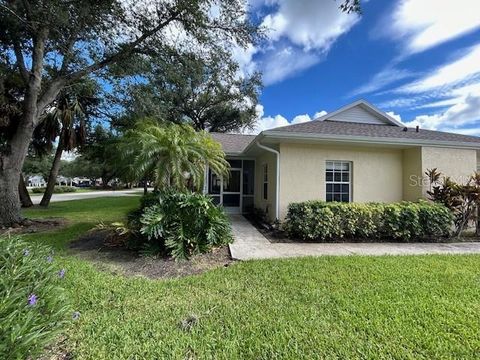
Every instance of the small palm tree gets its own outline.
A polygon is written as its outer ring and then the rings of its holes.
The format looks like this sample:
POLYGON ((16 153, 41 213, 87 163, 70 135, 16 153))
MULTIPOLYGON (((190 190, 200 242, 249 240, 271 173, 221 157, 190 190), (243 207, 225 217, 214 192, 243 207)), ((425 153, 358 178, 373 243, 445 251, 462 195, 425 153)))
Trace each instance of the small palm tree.
POLYGON ((190 125, 169 123, 159 124, 148 119, 137 123, 135 128, 127 131, 122 141, 121 147, 124 158, 132 164, 130 168, 136 179, 141 179, 147 174, 152 173, 157 187, 173 187, 181 191, 185 190, 190 187, 197 190, 201 189, 204 179, 204 172, 207 165, 216 173, 220 175, 228 175, 229 165, 219 144, 205 131, 196 132, 190 125))

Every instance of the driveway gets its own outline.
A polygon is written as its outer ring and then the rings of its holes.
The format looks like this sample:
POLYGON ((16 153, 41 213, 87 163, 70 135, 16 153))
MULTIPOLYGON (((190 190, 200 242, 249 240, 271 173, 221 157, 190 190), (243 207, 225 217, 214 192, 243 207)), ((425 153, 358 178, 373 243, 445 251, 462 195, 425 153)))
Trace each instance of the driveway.
MULTIPOLYGON (((50 202, 58 202, 74 200, 88 199, 104 197, 132 196, 137 195, 143 195, 143 189, 129 189, 127 190, 119 190, 99 191, 83 192, 73 193, 53 194, 50 202)), ((40 202, 42 197, 42 194, 41 194, 31 196, 32 202, 37 206, 40 202)))
POLYGON ((253 226, 242 216, 237 215, 231 215, 232 230, 234 237, 234 242, 229 245, 232 258, 239 260, 283 258, 306 256, 320 256, 331 255, 335 256, 358 255, 411 255, 434 254, 472 254, 476 253, 480 254, 480 242, 446 243, 271 243, 253 226))

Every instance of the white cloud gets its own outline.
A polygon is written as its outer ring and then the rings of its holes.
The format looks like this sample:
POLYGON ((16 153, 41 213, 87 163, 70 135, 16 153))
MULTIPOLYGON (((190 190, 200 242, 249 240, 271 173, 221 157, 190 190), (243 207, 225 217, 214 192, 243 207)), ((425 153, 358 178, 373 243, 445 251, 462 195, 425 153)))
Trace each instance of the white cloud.
POLYGON ((304 123, 315 119, 326 114, 326 111, 322 111, 316 112, 312 118, 307 114, 303 114, 295 116, 290 122, 283 116, 279 114, 272 116, 264 116, 264 109, 263 105, 259 104, 256 107, 257 119, 256 123, 253 129, 245 129, 242 133, 251 134, 257 134, 265 130, 288 125, 295 124, 304 123))
POLYGON ((401 115, 397 114, 396 114, 392 111, 388 112, 385 113, 399 122, 402 122, 401 115))
MULTIPOLYGON (((349 31, 359 19, 358 14, 347 14, 340 11, 338 2, 332 0, 324 1, 300 0, 264 0, 263 4, 274 5, 274 11, 263 17, 262 24, 267 30, 267 41, 256 53, 257 57, 254 61, 258 62, 257 66, 264 74, 263 78, 265 85, 276 83, 292 76, 318 63, 328 52, 332 44, 343 34, 349 31)), ((252 2, 258 8, 259 0, 252 2)))
MULTIPOLYGON (((467 97, 476 96, 480 95, 480 43, 462 52, 462 55, 449 62, 442 65, 420 77, 416 80, 386 92, 387 93, 405 94, 404 96, 391 99, 380 104, 381 107, 392 108, 403 108, 408 107, 412 109, 439 108, 446 108, 466 102, 467 97)), ((432 118, 422 118, 424 122, 432 123, 432 118)), ((444 117, 439 117, 439 122, 443 121, 444 117)))
POLYGON ((316 112, 313 117, 313 119, 317 119, 327 114, 327 112, 323 110, 322 111, 316 112))
POLYGON ((359 16, 355 14, 345 14, 340 11, 338 2, 332 1, 288 0, 277 0, 278 10, 274 13, 267 15, 264 19, 262 25, 271 30, 270 36, 271 40, 278 40, 282 37, 288 38, 291 42, 307 51, 312 49, 327 50, 336 39, 347 31, 359 20, 359 16))
POLYGON ((480 93, 478 94, 471 94, 467 96, 461 101, 450 107, 446 111, 430 115, 422 115, 418 116, 412 121, 406 124, 412 126, 418 125, 423 128, 440 130, 457 128, 463 126, 480 122, 480 93))
POLYGON ((464 53, 461 57, 449 63, 442 65, 424 77, 416 81, 401 87, 395 90, 396 92, 413 93, 425 92, 434 89, 451 87, 461 82, 466 82, 473 79, 478 75, 480 75, 480 44, 477 44, 464 53))
POLYGON ((378 90, 384 87, 397 81, 412 77, 415 74, 405 69, 398 69, 394 67, 387 67, 373 76, 373 78, 365 84, 352 91, 348 96, 353 97, 362 94, 370 93, 378 90))
POLYGON ((307 52, 291 47, 286 47, 282 49, 276 49, 268 52, 261 61, 261 66, 263 74, 263 83, 267 86, 281 81, 292 76, 301 71, 308 68, 317 63, 320 59, 316 54, 307 52))
POLYGON ((478 0, 401 0, 395 8, 391 17, 382 25, 391 27, 388 35, 398 38, 405 39, 405 51, 410 54, 420 52, 457 37, 472 31, 480 27, 479 5, 478 0))
POLYGON ((241 76, 245 77, 251 74, 257 70, 257 64, 253 61, 253 57, 259 50, 254 46, 250 44, 245 48, 238 46, 234 47, 233 46, 231 50, 233 59, 236 61, 239 66, 240 74, 241 76))

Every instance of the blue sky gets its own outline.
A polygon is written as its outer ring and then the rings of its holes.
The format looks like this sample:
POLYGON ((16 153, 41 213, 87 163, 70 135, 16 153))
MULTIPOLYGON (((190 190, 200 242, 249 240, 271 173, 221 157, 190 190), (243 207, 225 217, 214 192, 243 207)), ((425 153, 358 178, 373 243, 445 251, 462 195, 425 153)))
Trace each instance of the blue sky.
POLYGON ((339 0, 249 0, 253 16, 268 29, 268 39, 261 44, 236 54, 244 72, 258 70, 263 72, 264 87, 258 108, 258 119, 257 131, 272 127, 306 121, 361 98, 366 99, 409 125, 419 125, 424 128, 480 135, 480 4, 478 0, 371 0, 362 2, 363 16, 342 14, 338 9, 339 0))

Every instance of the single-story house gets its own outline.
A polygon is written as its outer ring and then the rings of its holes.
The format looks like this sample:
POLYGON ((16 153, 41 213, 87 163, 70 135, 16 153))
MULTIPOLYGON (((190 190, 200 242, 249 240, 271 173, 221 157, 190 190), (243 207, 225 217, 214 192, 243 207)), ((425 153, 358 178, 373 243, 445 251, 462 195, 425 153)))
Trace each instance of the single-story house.
POLYGON ((251 211, 254 206, 266 212, 271 220, 285 218, 289 203, 315 199, 329 201, 364 202, 382 202, 415 201, 426 196, 429 185, 424 173, 428 169, 435 168, 458 182, 465 182, 477 169, 477 160, 480 149, 480 137, 406 127, 401 123, 363 99, 309 122, 266 130, 255 136, 251 135, 212 133, 213 137, 221 144, 231 166, 229 179, 222 179, 210 171, 206 172, 205 192, 211 195, 216 203, 223 205, 228 212, 241 213, 251 211))
POLYGON ((38 175, 32 175, 27 177, 27 187, 44 187, 46 186, 46 182, 43 177, 44 176, 38 175))

